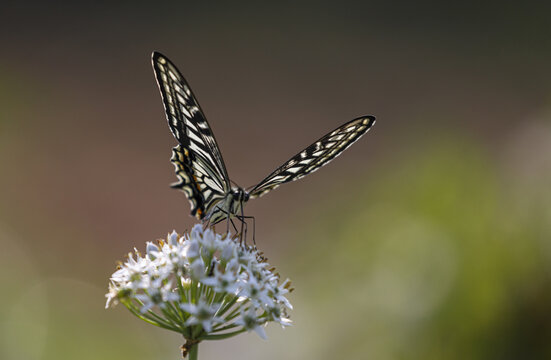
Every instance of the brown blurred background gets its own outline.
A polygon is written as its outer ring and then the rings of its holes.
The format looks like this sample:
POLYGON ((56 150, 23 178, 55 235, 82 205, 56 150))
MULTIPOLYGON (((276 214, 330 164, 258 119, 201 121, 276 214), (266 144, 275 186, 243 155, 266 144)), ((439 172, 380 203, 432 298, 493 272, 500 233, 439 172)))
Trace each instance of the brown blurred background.
POLYGON ((257 242, 280 272, 293 280, 296 291, 292 294, 294 326, 284 331, 269 325, 267 343, 250 334, 201 346, 200 358, 251 359, 550 359, 551 355, 551 51, 550 4, 495 1, 453 4, 435 1, 291 2, 55 2, 5 2, 0 12, 0 178, 0 359, 177 359, 182 338, 137 320, 123 308, 103 310, 108 278, 125 253, 174 229, 182 231, 194 225, 185 196, 167 186, 176 179, 169 159, 175 140, 169 132, 150 64, 150 53, 156 49, 170 57, 186 76, 201 103, 221 147, 231 177, 242 186, 254 184, 303 147, 347 120, 369 113, 378 116, 376 127, 342 156, 312 176, 284 186, 247 206, 247 214, 257 216, 257 242))

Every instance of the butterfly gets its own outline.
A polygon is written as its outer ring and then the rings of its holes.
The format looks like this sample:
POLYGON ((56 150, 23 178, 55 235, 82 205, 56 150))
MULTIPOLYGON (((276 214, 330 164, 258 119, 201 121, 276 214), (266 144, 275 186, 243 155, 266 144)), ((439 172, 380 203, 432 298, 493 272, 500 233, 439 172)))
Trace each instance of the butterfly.
POLYGON ((211 129, 189 85, 174 64, 166 56, 154 51, 152 57, 153 68, 160 91, 170 129, 179 144, 173 148, 171 160, 175 167, 178 182, 170 185, 186 193, 191 205, 191 214, 209 225, 213 225, 225 219, 237 218, 244 222, 243 207, 248 200, 259 197, 287 182, 297 180, 315 171, 335 158, 368 131, 375 123, 375 117, 370 115, 359 117, 344 124, 322 137, 286 162, 257 184, 247 189, 232 186, 220 151, 211 129))

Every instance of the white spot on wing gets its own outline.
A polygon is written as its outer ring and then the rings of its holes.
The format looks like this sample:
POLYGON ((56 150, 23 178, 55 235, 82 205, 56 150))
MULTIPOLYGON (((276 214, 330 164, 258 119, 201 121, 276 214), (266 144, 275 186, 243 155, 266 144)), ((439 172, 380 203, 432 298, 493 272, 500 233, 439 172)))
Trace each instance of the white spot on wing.
POLYGON ((198 132, 198 130, 192 122, 190 122, 187 118, 185 119, 184 119, 187 126, 194 130, 196 132, 198 132))
POLYGON ((287 169, 287 171, 292 173, 294 174, 301 170, 301 167, 295 167, 287 169))
POLYGON ((203 144, 204 144, 203 140, 196 135, 195 133, 195 131, 191 131, 191 130, 187 132, 187 135, 192 139, 198 143, 203 144))
POLYGON ((191 118, 192 116, 192 115, 183 104, 182 106, 181 104, 180 108, 181 110, 187 118, 191 118))

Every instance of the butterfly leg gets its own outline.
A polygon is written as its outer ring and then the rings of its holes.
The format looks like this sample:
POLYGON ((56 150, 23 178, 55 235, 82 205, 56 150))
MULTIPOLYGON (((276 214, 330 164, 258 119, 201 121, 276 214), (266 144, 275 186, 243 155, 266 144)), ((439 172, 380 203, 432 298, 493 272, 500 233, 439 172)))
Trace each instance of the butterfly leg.
POLYGON ((205 220, 204 218, 202 222, 203 230, 204 230, 209 228, 214 229, 214 224, 211 223, 210 219, 205 220))
MULTIPOLYGON (((231 217, 231 215, 228 211, 221 209, 219 210, 223 212, 223 213, 227 215, 226 220, 227 224, 227 228, 226 233, 229 234, 230 224, 230 222, 232 226, 236 233, 239 237, 241 242, 243 235, 243 220, 238 216, 235 217, 240 220, 242 223, 241 232, 239 232, 236 226, 231 217)), ((246 225, 247 225, 245 222, 245 235, 247 231, 246 225)))
POLYGON ((255 234, 256 232, 256 226, 255 217, 253 216, 249 216, 239 215, 235 217, 240 220, 245 228, 244 232, 245 236, 245 241, 247 236, 248 230, 248 225, 246 221, 246 219, 252 219, 253 223, 253 243, 256 248, 255 234))
POLYGON ((234 221, 230 219, 229 222, 231 222, 231 224, 234 229, 235 233, 237 234, 238 232, 237 228, 234 222, 232 222, 234 221))
MULTIPOLYGON (((240 219, 242 223, 241 224, 241 237, 243 234, 244 226, 246 226, 246 223, 244 220, 244 214, 243 207, 243 203, 241 203, 241 219, 240 219)), ((246 241, 246 227, 245 228, 245 243, 246 241)))
POLYGON ((243 237, 244 239, 245 244, 246 244, 248 229, 248 224, 244 221, 241 219, 240 219, 242 222, 242 229, 244 226, 244 236, 242 231, 241 236, 243 242, 243 237))
POLYGON ((253 225, 253 243, 256 249, 256 243, 255 238, 256 228, 255 217, 253 216, 242 216, 242 218, 240 220, 244 221, 246 219, 252 219, 253 225))
POLYGON ((242 239, 245 239, 245 243, 246 242, 248 227, 248 225, 243 219, 240 215, 238 215, 234 217, 239 220, 241 223, 241 232, 238 232, 240 241, 241 245, 242 244, 244 240, 242 239))
MULTIPOLYGON (((230 234, 229 233, 229 225, 231 220, 230 218, 230 214, 229 212, 225 212, 227 213, 227 228, 226 233, 230 234)), ((233 222, 232 223, 233 225, 233 222)), ((237 233, 237 230, 236 231, 237 233)))

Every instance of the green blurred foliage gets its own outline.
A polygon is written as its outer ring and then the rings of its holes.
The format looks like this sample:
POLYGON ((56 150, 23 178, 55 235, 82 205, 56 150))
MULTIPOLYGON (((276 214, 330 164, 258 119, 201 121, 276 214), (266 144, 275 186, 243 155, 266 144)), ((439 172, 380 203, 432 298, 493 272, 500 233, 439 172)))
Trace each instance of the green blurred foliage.
POLYGON ((502 172, 490 154, 473 141, 443 135, 438 142, 429 142, 400 160, 390 161, 392 168, 371 170, 369 176, 374 181, 360 182, 315 207, 327 210, 314 212, 312 221, 319 225, 314 235, 306 229, 302 236, 308 240, 299 251, 296 285, 303 297, 298 307, 309 308, 309 326, 320 345, 311 354, 311 358, 388 359, 468 359, 548 358, 551 354, 551 296, 548 249, 551 232, 539 217, 519 216, 522 210, 513 194, 517 191, 500 180, 502 172), (338 221, 334 217, 335 212, 340 214, 338 221))

